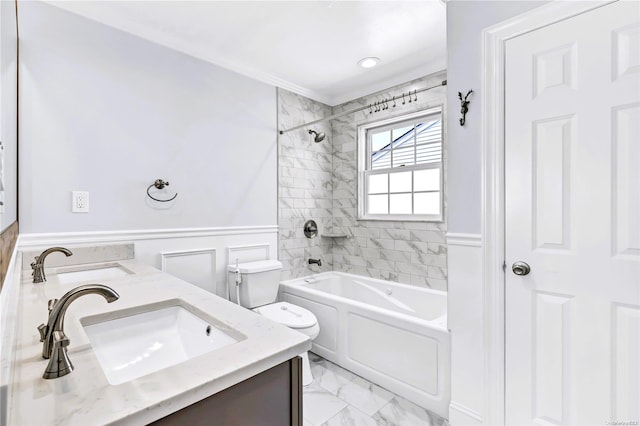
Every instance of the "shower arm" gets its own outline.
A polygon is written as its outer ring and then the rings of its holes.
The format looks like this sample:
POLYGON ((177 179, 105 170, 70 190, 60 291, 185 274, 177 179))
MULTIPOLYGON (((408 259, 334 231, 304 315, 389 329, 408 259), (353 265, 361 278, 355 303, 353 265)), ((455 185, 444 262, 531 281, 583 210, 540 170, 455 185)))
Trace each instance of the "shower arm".
MULTIPOLYGON (((292 127, 288 129, 280 130, 278 134, 283 134, 287 132, 295 130, 315 124, 326 121, 334 119, 339 117, 357 112, 370 108, 370 104, 365 106, 359 107, 351 110, 335 114, 316 120, 292 127)), ((440 84, 412 91, 409 92, 415 94, 429 90, 447 85, 447 80, 443 80, 440 84)), ((395 98, 398 99, 398 97, 395 98)))

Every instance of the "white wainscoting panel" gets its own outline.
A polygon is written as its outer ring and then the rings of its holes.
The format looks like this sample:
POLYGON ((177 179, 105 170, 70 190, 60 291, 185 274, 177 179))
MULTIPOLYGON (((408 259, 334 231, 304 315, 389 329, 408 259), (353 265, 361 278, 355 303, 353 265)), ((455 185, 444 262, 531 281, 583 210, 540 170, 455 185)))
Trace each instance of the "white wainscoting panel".
POLYGON ((210 248, 208 249, 201 249, 166 252, 161 252, 161 270, 215 294, 217 288, 216 283, 216 248, 210 248))
POLYGON ((449 277, 448 286, 448 325, 451 332, 451 397, 449 422, 452 426, 465 425, 479 425, 483 423, 484 391, 485 386, 484 369, 483 275, 482 270, 483 249, 481 236, 477 234, 449 234, 447 236, 449 277))
POLYGON ((271 259, 270 258, 271 250, 269 243, 265 243, 261 244, 258 244, 228 247, 227 265, 235 264, 236 260, 240 263, 271 259))
POLYGON ((20 249, 47 246, 60 245, 72 249, 76 246, 101 245, 119 243, 133 243, 135 247, 135 259, 162 270, 163 254, 182 253, 191 253, 186 256, 175 256, 168 259, 169 265, 167 271, 187 281, 205 281, 209 278, 181 276, 175 272, 176 268, 183 269, 185 264, 194 261, 202 268, 203 263, 207 263, 208 274, 215 272, 214 285, 207 289, 222 297, 228 298, 226 282, 226 271, 229 258, 228 248, 238 248, 243 257, 239 261, 257 260, 275 257, 277 253, 278 225, 271 226, 252 226, 208 228, 142 230, 46 234, 25 234, 20 236, 20 249), (269 256, 258 258, 249 258, 254 255, 269 256), (184 266, 175 266, 180 263, 184 266))

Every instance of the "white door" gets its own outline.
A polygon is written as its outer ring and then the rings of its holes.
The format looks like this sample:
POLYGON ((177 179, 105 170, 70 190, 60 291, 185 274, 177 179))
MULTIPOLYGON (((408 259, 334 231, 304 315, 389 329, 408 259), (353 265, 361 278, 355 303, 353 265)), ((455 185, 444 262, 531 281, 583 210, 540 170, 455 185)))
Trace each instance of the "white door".
POLYGON ((505 396, 507 425, 540 424, 603 425, 640 420, 640 11, 639 1, 620 1, 506 41, 505 84, 505 251, 506 267, 505 396), (517 275, 511 269, 518 260, 531 266, 528 275, 517 275))

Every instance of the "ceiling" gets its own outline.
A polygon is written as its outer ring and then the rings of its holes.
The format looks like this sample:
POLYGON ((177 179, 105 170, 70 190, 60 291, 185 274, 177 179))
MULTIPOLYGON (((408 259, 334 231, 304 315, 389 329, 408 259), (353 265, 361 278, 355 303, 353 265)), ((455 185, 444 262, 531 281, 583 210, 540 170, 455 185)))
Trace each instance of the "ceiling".
POLYGON ((294 92, 333 106, 446 68, 446 6, 442 0, 387 1, 189 1, 180 0, 111 1, 47 1, 64 9, 253 78, 294 92), (370 56, 381 58, 378 67, 364 70, 357 65, 358 60, 370 56))

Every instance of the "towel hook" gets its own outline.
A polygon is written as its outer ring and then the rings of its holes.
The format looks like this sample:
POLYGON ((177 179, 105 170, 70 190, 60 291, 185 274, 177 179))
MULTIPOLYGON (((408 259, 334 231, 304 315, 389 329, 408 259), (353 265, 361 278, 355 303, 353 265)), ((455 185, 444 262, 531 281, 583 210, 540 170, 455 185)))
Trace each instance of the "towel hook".
POLYGON ((469 90, 463 99, 462 92, 458 92, 458 96, 461 102, 461 117, 459 120, 460 126, 464 126, 464 125, 466 121, 466 115, 468 111, 468 106, 470 102, 470 100, 468 100, 469 96, 473 93, 473 90, 469 90))
POLYGON ((158 199, 151 195, 150 190, 153 186, 154 187, 158 189, 162 189, 166 187, 164 186, 169 186, 169 182, 161 179, 156 179, 155 182, 150 185, 147 189, 147 195, 152 199, 159 202, 168 202, 173 200, 177 197, 178 193, 175 193, 174 196, 168 199, 162 200, 163 199, 158 199))

